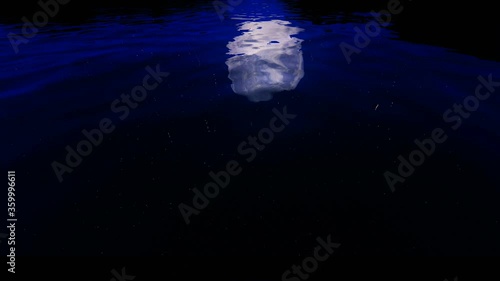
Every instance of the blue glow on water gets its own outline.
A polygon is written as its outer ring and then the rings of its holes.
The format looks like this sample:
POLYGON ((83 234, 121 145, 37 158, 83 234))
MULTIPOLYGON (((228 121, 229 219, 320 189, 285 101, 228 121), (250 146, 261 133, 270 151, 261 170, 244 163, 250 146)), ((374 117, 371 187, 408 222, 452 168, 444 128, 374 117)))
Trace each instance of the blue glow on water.
MULTIPOLYGON (((414 139, 425 137, 436 127, 445 126, 441 115, 454 104, 473 94, 478 83, 477 76, 491 73, 500 81, 500 63, 461 53, 454 49, 405 41, 394 29, 385 28, 348 64, 339 46, 343 41, 353 45, 356 27, 363 29, 371 17, 365 12, 351 14, 339 13, 312 20, 284 1, 244 0, 221 21, 210 1, 201 1, 188 8, 171 8, 156 14, 148 10, 126 14, 104 9, 98 15, 78 24, 52 23, 45 27, 15 54, 6 37, 0 42, 0 118, 4 132, 9 132, 0 142, 4 149, 0 162, 2 167, 14 163, 22 168, 20 174, 34 190, 22 200, 35 210, 53 210, 43 199, 59 202, 95 202, 94 190, 125 188, 136 169, 153 170, 146 187, 141 181, 132 189, 152 192, 153 199, 133 195, 162 207, 185 199, 185 193, 176 197, 170 193, 175 187, 179 190, 206 182, 206 172, 231 154, 241 140, 268 124, 272 108, 286 106, 299 117, 265 153, 262 161, 251 167, 257 176, 272 171, 284 177, 266 178, 270 183, 252 182, 253 188, 270 190, 282 188, 279 195, 295 192, 289 187, 299 182, 301 191, 310 187, 327 192, 346 192, 347 196, 335 203, 379 207, 369 194, 384 194, 383 169, 389 169, 399 154, 411 151, 414 139), (60 192, 45 192, 57 185, 50 163, 64 158, 65 145, 73 145, 81 139, 81 130, 94 128, 105 117, 113 118, 117 125, 116 133, 104 142, 71 177, 60 192), (141 82, 147 65, 160 67, 171 74, 125 121, 120 122, 110 108, 112 102, 141 82), (191 173, 176 170, 180 166, 191 173)), ((453 171, 450 189, 463 182, 497 186, 498 143, 500 139, 500 99, 493 95, 489 100, 482 102, 479 109, 439 152, 435 157, 447 163, 429 161, 428 178, 441 175, 437 168, 444 166, 453 171), (461 177, 464 163, 476 168, 465 180, 461 177)), ((168 222, 155 222, 174 237, 178 215, 175 207, 168 222)), ((304 205, 316 209, 316 199, 326 206, 335 200, 314 193, 304 205)), ((20 31, 20 25, 0 23, 0 35, 20 31)), ((182 247, 173 242, 164 247, 182 252, 182 247)), ((337 217, 321 210, 318 216, 337 217)), ((121 246, 113 244, 110 248, 120 252, 121 246)), ((284 221, 280 228, 285 229, 291 221, 284 221)), ((136 253, 142 251, 141 245, 134 245, 136 253)), ((35 224, 38 217, 26 218, 35 224)), ((291 210, 302 205, 293 203, 291 210)), ((114 189, 110 198, 119 193, 114 189)), ((116 241, 110 235, 106 241, 116 241)))

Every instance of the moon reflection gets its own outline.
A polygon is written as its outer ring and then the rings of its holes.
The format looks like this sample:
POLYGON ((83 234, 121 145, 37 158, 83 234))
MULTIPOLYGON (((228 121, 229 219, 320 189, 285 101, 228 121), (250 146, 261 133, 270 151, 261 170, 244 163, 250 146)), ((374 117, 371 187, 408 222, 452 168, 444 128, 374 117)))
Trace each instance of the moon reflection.
POLYGON ((290 22, 279 20, 270 20, 272 21, 250 22, 245 22, 239 25, 239 29, 243 34, 234 38, 234 41, 229 42, 227 46, 230 51, 226 54, 233 55, 226 62, 229 73, 228 77, 232 82, 232 90, 237 94, 247 96, 249 100, 254 102, 267 101, 272 99, 273 93, 294 90, 304 75, 303 64, 303 58, 301 48, 301 43, 303 40, 291 36, 297 34, 304 29, 290 26, 290 22))

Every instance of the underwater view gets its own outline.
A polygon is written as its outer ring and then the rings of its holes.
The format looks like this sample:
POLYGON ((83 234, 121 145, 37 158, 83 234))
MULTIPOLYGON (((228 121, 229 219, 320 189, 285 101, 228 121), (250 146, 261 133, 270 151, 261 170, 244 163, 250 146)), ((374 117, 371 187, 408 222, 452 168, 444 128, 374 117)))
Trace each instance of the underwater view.
POLYGON ((0 230, 0 247, 7 276, 22 280, 37 268, 53 279, 71 276, 85 280, 152 280, 167 268, 163 276, 228 280, 354 280, 377 277, 401 279, 402 274, 386 273, 383 264, 402 264, 415 280, 466 280, 467 259, 441 263, 430 258, 498 257, 500 253, 500 164, 500 55, 499 24, 494 7, 483 1, 465 4, 434 4, 408 0, 367 1, 239 0, 217 1, 112 1, 43 0, 13 2, 0 12, 0 122, 2 129, 0 166, 9 179, 3 193, 5 228, 0 230), (409 257, 428 263, 425 267, 410 261, 409 257))

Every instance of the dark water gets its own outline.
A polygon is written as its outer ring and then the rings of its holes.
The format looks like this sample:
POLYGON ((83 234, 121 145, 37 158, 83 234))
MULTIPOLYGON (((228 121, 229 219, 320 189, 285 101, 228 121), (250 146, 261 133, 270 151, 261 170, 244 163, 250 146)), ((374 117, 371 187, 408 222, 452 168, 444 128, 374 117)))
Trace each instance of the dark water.
MULTIPOLYGON (((498 177, 500 102, 498 89, 455 131, 442 118, 443 113, 475 92, 479 75, 500 81, 498 57, 488 50, 482 54, 467 46, 466 30, 462 44, 428 44, 408 34, 402 20, 386 28, 348 64, 339 46, 343 41, 353 45, 354 27, 363 28, 370 19, 369 9, 316 12, 292 2, 245 0, 221 21, 209 1, 192 3, 184 7, 127 11, 102 9, 77 23, 52 22, 15 53, 6 38, 0 46, 0 108, 3 132, 1 161, 3 170, 17 170, 18 254, 40 256, 158 256, 287 256, 298 263, 314 249, 317 237, 331 235, 341 246, 334 256, 428 256, 496 255, 500 253, 499 181, 498 177), (413 141, 430 137, 433 128, 444 128, 449 138, 413 174, 392 193, 384 177, 385 170, 396 172, 398 154, 407 157, 416 147, 413 141), (215 199, 186 225, 178 207, 180 203, 192 204, 193 188, 202 189, 210 180, 209 171, 219 172, 234 158, 243 169, 215 199), (110 118, 116 128, 60 183, 50 164, 56 161, 65 164, 66 145, 75 148, 84 137, 80 131, 96 129, 103 118, 110 118), (269 125, 275 107, 280 111, 284 108, 297 116, 249 163, 237 150, 239 144, 269 125), (111 108, 113 101, 142 83, 146 66, 170 73, 123 121, 111 108)), ((18 24, 7 20, 0 27, 2 35, 21 30, 18 24)))

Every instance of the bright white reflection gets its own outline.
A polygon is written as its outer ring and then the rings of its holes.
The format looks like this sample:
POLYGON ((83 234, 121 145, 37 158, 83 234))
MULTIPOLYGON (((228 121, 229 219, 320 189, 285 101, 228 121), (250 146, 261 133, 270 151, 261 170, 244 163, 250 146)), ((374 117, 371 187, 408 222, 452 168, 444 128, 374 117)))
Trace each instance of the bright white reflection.
POLYGON ((233 55, 226 62, 229 72, 229 77, 232 81, 231 87, 235 93, 247 96, 252 102, 267 101, 271 99, 273 93, 282 91, 295 89, 299 82, 304 76, 301 46, 302 40, 291 36, 302 31, 304 29, 288 26, 290 22, 278 20, 270 20, 272 21, 250 22, 244 22, 239 27, 239 31, 243 31, 243 34, 234 38, 234 41, 229 42, 227 46, 229 50, 228 54, 233 55))

